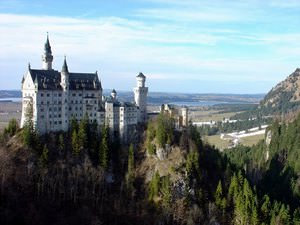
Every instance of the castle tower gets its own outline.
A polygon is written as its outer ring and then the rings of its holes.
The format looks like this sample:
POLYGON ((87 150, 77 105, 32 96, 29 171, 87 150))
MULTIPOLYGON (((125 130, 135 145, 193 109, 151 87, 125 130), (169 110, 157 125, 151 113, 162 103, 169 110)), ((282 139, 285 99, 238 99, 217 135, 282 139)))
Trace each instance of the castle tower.
POLYGON ((145 123, 147 120, 147 99, 148 87, 145 87, 145 84, 146 78, 144 74, 140 72, 138 76, 136 78, 137 83, 137 87, 134 88, 134 95, 135 103, 139 108, 140 113, 139 114, 138 118, 138 122, 145 123))
POLYGON ((183 127, 187 127, 188 125, 188 108, 185 106, 184 105, 181 109, 182 115, 182 125, 183 127))
POLYGON ((47 33, 47 38, 46 42, 44 46, 44 54, 42 56, 42 68, 45 70, 52 70, 52 65, 53 57, 50 44, 48 35, 47 33))
POLYGON ((69 117, 68 112, 69 106, 68 108, 69 92, 69 73, 67 64, 66 59, 66 57, 65 57, 61 72, 61 85, 63 90, 62 95, 62 130, 67 131, 69 126, 69 117))
POLYGON ((117 97, 117 93, 115 89, 113 89, 111 93, 112 100, 115 101, 117 97))

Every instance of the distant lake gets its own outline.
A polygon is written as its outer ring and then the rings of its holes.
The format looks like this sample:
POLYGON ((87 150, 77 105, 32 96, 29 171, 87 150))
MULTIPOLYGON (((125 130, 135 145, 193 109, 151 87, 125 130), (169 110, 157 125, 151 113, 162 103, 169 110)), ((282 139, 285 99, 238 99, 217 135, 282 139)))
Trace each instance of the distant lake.
POLYGON ((0 98, 0 102, 4 102, 2 101, 6 102, 10 102, 8 101, 15 102, 21 102, 22 100, 22 98, 0 98))
POLYGON ((226 104, 229 102, 213 101, 190 101, 192 102, 186 101, 178 101, 176 102, 171 102, 170 104, 178 105, 181 106, 179 105, 192 106, 212 106, 218 104, 226 104))
POLYGON ((211 106, 219 104, 246 104, 243 102, 233 102, 217 101, 178 101, 174 102, 169 103, 171 104, 177 105, 180 106, 184 106, 182 105, 189 106, 211 106))

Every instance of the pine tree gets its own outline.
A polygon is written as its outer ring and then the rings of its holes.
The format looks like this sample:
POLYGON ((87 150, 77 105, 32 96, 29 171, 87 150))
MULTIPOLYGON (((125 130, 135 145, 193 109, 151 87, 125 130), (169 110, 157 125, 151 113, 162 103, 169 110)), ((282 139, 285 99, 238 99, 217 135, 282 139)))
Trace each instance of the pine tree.
POLYGON ((48 163, 48 157, 49 151, 46 144, 45 144, 43 148, 42 153, 40 157, 40 162, 42 166, 46 166, 48 163))
POLYGON ((76 130, 73 130, 72 134, 72 138, 71 143, 72 141, 72 146, 73 154, 78 155, 80 152, 80 147, 78 141, 78 135, 76 130))
POLYGON ((109 162, 109 129, 106 125, 102 130, 102 138, 100 146, 99 157, 99 161, 101 166, 106 170, 108 168, 109 162))
POLYGON ((134 149, 132 143, 129 148, 128 155, 128 173, 132 174, 134 170, 134 149))
POLYGON ((165 208, 169 208, 170 207, 172 195, 171 190, 171 185, 170 176, 165 176, 161 178, 161 186, 160 191, 162 195, 162 203, 165 208))
POLYGON ((134 149, 132 143, 129 148, 128 155, 128 170, 126 176, 126 184, 128 192, 132 192, 133 188, 134 176, 134 149))
POLYGON ((11 137, 17 132, 18 128, 18 123, 16 119, 14 118, 10 120, 7 127, 4 130, 4 135, 9 135, 11 137))
POLYGON ((65 148, 64 136, 61 132, 61 134, 59 134, 58 143, 60 151, 63 151, 65 148))
POLYGON ((23 138, 24 144, 28 146, 29 147, 33 147, 34 145, 34 143, 37 137, 34 129, 33 118, 33 108, 32 103, 28 103, 27 108, 26 106, 25 117, 25 122, 23 128, 23 138))
POLYGON ((87 148, 88 142, 88 136, 89 120, 87 115, 86 113, 84 117, 80 122, 78 130, 78 139, 79 147, 83 149, 83 148, 87 148))
POLYGON ((153 201, 155 197, 157 197, 159 192, 160 184, 160 176, 158 171, 156 171, 156 172, 153 176, 151 182, 150 180, 149 186, 148 199, 151 201, 153 201))
POLYGON ((71 118, 70 126, 70 130, 72 134, 75 129, 77 133, 78 129, 78 122, 74 116, 71 118))

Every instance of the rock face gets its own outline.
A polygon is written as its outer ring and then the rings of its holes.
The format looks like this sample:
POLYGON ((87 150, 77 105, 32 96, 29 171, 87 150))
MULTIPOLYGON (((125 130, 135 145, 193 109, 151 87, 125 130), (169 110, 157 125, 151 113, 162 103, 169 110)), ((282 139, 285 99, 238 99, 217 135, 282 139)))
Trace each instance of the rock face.
POLYGON ((261 101, 260 106, 263 112, 270 114, 277 113, 283 113, 290 112, 296 110, 300 108, 300 68, 298 68, 284 80, 279 83, 274 87, 270 90, 263 100, 261 101))
POLYGON ((167 144, 166 144, 164 148, 157 148, 156 152, 156 156, 157 156, 159 160, 163 160, 167 159, 168 155, 171 151, 171 146, 167 144))

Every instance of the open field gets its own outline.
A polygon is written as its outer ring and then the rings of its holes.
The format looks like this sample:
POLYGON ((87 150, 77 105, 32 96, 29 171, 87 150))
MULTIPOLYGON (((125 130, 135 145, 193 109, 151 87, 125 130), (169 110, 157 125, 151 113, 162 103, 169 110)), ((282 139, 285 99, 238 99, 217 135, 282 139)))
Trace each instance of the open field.
MULTIPOLYGON (((214 135, 210 136, 205 136, 203 139, 203 140, 221 150, 228 148, 231 144, 230 140, 228 139, 225 140, 220 138, 220 135, 214 135)), ((260 134, 256 135, 239 138, 240 144, 247 146, 251 146, 257 143, 261 140, 264 139, 264 134, 260 134)))
POLYGON ((17 120, 20 124, 21 112, 21 103, 19 102, 0 102, 0 131, 2 131, 7 125, 10 119, 11 120, 13 118, 17 119, 17 120))
POLYGON ((191 110, 189 114, 190 118, 193 122, 207 122, 212 120, 215 121, 222 121, 224 117, 225 118, 229 118, 235 115, 237 113, 235 112, 228 112, 224 113, 220 111, 207 109, 205 110, 204 108, 203 110, 199 109, 200 110, 191 110))
POLYGON ((240 139, 241 143, 242 144, 246 146, 251 146, 255 144, 259 141, 264 139, 265 135, 266 134, 260 134, 252 136, 244 137, 240 139))
POLYGON ((220 135, 213 135, 211 136, 206 136, 202 139, 206 142, 210 144, 215 146, 217 148, 221 150, 228 148, 230 145, 230 141, 228 140, 224 140, 220 138, 220 135))

